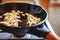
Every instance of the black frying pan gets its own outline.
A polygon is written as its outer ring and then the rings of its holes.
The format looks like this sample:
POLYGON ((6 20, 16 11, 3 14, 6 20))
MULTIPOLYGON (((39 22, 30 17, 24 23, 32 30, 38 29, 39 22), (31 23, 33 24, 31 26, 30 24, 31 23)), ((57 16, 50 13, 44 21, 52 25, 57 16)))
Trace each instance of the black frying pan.
MULTIPOLYGON (((23 3, 3 3, 1 4, 0 5, 0 16, 1 16, 6 12, 10 12, 12 10, 20 10, 24 12, 24 13, 28 12, 26 13, 31 13, 31 14, 36 16, 42 19, 42 21, 37 24, 33 25, 30 27, 16 28, 18 27, 11 27, 0 25, 0 29, 4 30, 3 31, 3 32, 7 32, 12 33, 18 36, 21 36, 25 35, 31 28, 32 26, 34 28, 38 26, 39 25, 41 25, 45 22, 47 18, 47 14, 45 10, 40 7, 41 6, 31 4, 23 3), (20 35, 18 35, 18 34, 19 34, 20 35)), ((0 18, 0 21, 2 21, 2 18, 0 18)))

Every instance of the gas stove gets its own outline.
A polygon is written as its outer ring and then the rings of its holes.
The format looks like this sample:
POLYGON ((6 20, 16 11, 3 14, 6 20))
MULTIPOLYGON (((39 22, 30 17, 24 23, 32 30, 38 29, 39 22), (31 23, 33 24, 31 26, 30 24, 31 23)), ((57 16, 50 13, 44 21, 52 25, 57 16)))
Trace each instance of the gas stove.
MULTIPOLYGON (((40 37, 36 35, 33 34, 35 33, 31 33, 31 31, 26 34, 24 35, 26 36, 21 37, 17 37, 10 33, 4 32, 3 33, 1 29, 0 32, 0 39, 45 39, 42 37, 40 37)), ((44 24, 43 22, 43 25, 38 26, 36 29, 40 30, 39 29, 41 30, 42 29, 49 32, 52 32, 52 34, 56 34, 55 33, 50 24, 48 20, 48 18, 44 24)), ((35 0, 37 2, 35 4, 39 5, 39 3, 35 0)), ((31 2, 30 1, 30 3, 31 3, 31 2)), ((39 35, 39 34, 38 33, 38 35, 39 35)))

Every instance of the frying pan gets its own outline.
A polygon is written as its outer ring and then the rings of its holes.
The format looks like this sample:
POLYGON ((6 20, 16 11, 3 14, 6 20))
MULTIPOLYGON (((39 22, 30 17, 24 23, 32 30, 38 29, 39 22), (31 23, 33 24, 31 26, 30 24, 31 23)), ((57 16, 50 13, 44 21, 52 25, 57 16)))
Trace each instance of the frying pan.
MULTIPOLYGON (((45 10, 41 7, 37 5, 25 3, 1 3, 0 6, 0 16, 1 16, 6 12, 10 12, 12 10, 19 10, 24 12, 25 13, 31 13, 31 14, 36 16, 40 18, 41 18, 42 21, 36 24, 31 26, 32 27, 25 27, 19 28, 15 27, 11 27, 0 25, 0 29, 2 29, 4 33, 5 32, 12 33, 17 36, 24 36, 29 30, 33 29, 34 30, 33 28, 35 28, 39 25, 41 25, 45 22, 47 18, 47 14, 45 10)), ((0 21, 2 21, 2 18, 0 18, 0 21)))

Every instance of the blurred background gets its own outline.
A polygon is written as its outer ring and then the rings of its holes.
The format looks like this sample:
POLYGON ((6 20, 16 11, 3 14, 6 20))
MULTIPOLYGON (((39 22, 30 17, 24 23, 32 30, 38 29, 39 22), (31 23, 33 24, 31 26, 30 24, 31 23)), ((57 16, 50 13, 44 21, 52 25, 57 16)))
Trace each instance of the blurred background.
MULTIPOLYGON (((37 1, 40 5, 41 6, 48 12, 49 17, 48 18, 51 25, 54 30, 59 37, 60 35, 60 0, 36 0, 36 3, 37 1)), ((35 1, 33 0, 4 0, 1 2, 5 2, 9 1, 7 2, 12 1, 29 1, 30 3, 30 1, 33 2, 35 1)))

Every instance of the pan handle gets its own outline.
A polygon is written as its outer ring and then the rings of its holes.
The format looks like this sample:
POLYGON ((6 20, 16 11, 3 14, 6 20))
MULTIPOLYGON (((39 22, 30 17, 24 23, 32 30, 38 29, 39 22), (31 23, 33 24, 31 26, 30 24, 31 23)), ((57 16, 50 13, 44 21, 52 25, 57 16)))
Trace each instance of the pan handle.
POLYGON ((42 29, 37 30, 39 29, 32 27, 31 27, 29 32, 27 33, 31 34, 36 35, 36 36, 45 38, 49 32, 42 29))

